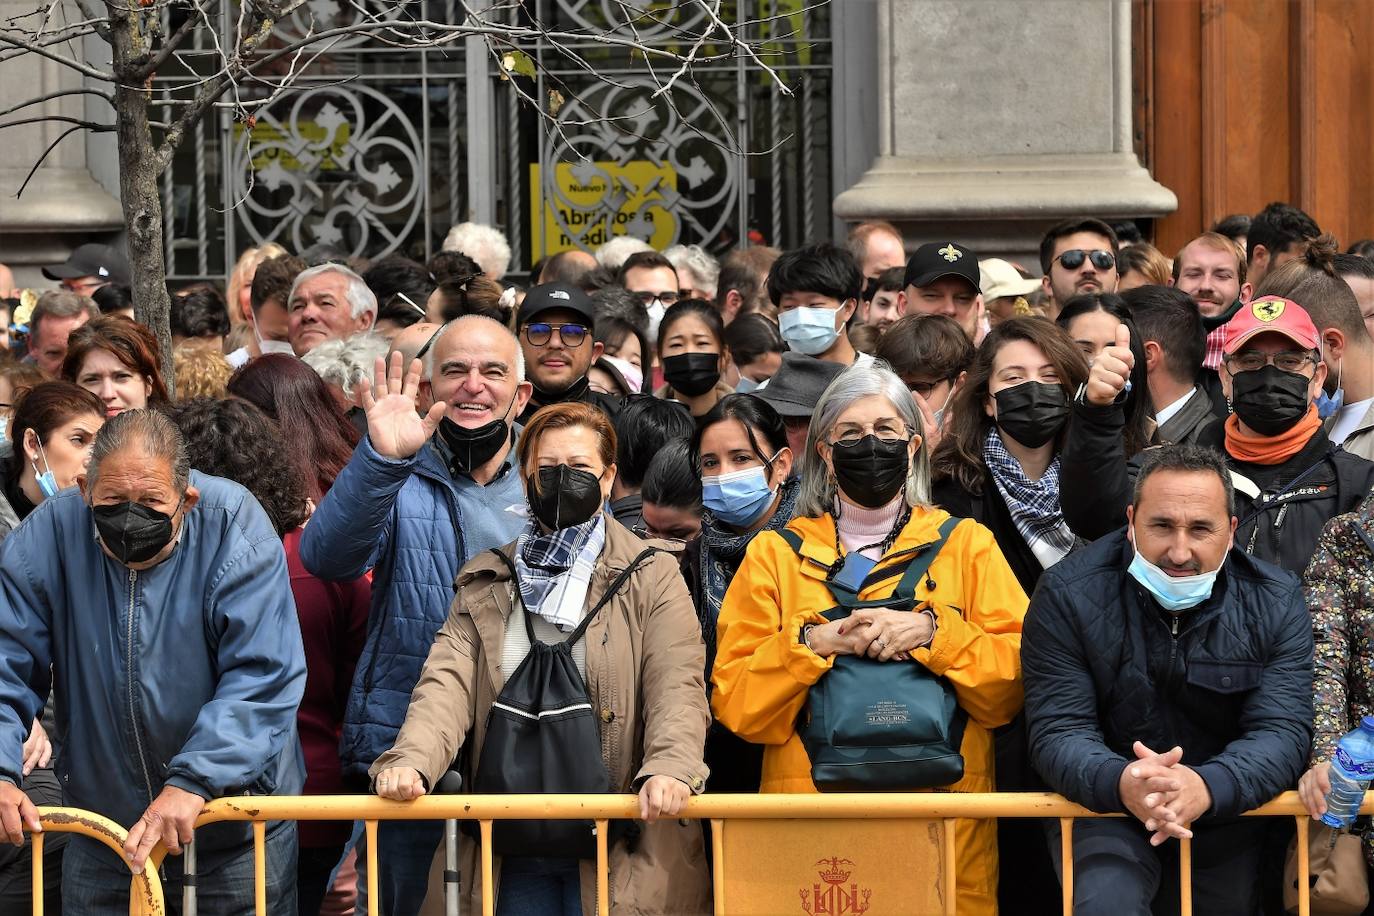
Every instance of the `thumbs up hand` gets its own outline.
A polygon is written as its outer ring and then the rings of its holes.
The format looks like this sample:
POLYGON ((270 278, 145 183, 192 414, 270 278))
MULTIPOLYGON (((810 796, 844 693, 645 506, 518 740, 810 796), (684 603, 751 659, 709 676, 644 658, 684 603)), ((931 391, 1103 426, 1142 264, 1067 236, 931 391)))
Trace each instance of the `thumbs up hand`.
POLYGON ((1086 401, 1099 406, 1110 406, 1124 388, 1134 366, 1135 358, 1130 349, 1130 332, 1126 325, 1122 324, 1117 326, 1115 344, 1107 347, 1097 356, 1092 365, 1085 392, 1086 401))

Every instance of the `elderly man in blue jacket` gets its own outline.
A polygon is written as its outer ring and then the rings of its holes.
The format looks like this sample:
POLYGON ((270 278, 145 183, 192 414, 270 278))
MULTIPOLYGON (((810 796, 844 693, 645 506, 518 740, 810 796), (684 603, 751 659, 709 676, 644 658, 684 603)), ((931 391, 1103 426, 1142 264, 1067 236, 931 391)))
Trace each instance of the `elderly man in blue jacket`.
MULTIPOLYGON (((1078 821, 1073 829, 1074 913, 1137 916, 1178 912, 1179 852, 1172 838, 1191 838, 1194 911, 1219 916, 1251 916, 1257 909, 1264 823, 1238 817, 1294 785, 1305 764, 1312 733, 1313 632, 1298 578, 1237 548, 1230 476, 1220 453, 1189 444, 1149 450, 1136 482, 1128 529, 1103 538, 1045 572, 1031 601, 1023 632, 1022 661, 1032 764, 1053 789, 1094 811, 1126 813, 1128 817, 1078 821)), ((1057 822, 1050 822, 1052 855, 1061 853, 1057 822)))
MULTIPOLYGON (((350 580, 374 569, 369 629, 345 713, 340 755, 346 778, 365 791, 369 766, 394 744, 423 665, 452 602, 458 569, 477 553, 515 541, 526 521, 526 501, 515 459, 515 422, 533 393, 516 337, 497 321, 476 315, 460 317, 442 327, 419 359, 404 373, 401 354, 393 353, 389 367, 378 359, 375 383, 362 385, 369 431, 304 530, 300 551, 305 567, 320 578, 350 580), (417 413, 417 398, 426 385, 434 403, 425 414, 417 413)), ((418 913, 443 827, 439 821, 383 821, 379 829, 379 911, 395 916, 418 913)), ((364 856, 360 853, 359 912, 365 910, 364 856)))
MULTIPOLYGON (((0 821, 12 842, 21 838, 21 821, 34 830, 37 813, 19 786, 24 735, 55 681, 60 697, 56 719, 65 744, 56 768, 68 802, 131 826, 124 861, 95 841, 74 837, 63 861, 63 902, 67 912, 101 916, 129 913, 129 870, 139 871, 159 840, 175 855, 193 838, 194 823, 208 799, 234 794, 300 794, 305 779, 295 720, 305 681, 304 655, 282 545, 263 509, 241 485, 190 471, 184 443, 174 424, 153 410, 120 413, 100 430, 81 486, 48 499, 4 542, 0 558, 0 821)), ((233 915, 253 912, 253 853, 249 826, 225 824, 206 828, 196 837, 202 911, 233 915)), ((269 824, 267 850, 270 913, 295 914, 295 824, 269 824)), ((162 873, 172 898, 181 882, 180 860, 168 860, 162 873)))

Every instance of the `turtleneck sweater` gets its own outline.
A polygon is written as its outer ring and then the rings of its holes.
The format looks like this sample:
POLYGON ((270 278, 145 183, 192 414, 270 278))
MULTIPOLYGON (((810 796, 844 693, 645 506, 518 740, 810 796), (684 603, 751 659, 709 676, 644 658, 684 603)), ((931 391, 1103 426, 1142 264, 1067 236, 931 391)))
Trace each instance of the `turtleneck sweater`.
POLYGON ((904 495, 899 493, 891 502, 873 510, 845 501, 841 502, 837 524, 840 541, 846 553, 860 550, 862 555, 875 561, 881 558, 880 544, 886 539, 902 510, 904 495))

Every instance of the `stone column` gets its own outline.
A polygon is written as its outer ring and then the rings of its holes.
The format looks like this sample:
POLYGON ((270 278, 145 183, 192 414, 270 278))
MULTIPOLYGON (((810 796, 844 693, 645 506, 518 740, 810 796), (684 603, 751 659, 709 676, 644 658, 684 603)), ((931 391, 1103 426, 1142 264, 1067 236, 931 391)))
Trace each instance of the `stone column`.
MULTIPOLYGON (((18 286, 48 287, 53 284, 38 273, 40 267, 61 262, 75 245, 94 240, 108 240, 123 227, 119 202, 93 178, 87 166, 88 137, 84 131, 74 132, 49 153, 20 196, 16 195, 33 165, 71 124, 47 122, 0 129, 0 261, 14 270, 18 286)), ((58 91, 82 88, 84 76, 59 63, 30 53, 0 64, 0 110, 58 91)), ((26 107, 0 119, 5 122, 44 115, 60 115, 112 124, 112 108, 91 96, 98 104, 88 105, 86 96, 70 95, 26 107)), ((0 20, 7 20, 44 7, 35 0, 0 0, 0 20)), ((86 63, 88 44, 78 40, 50 46, 53 52, 86 63)), ((63 21, 77 22, 84 18, 74 4, 59 3, 52 19, 52 30, 59 30, 63 21)))
POLYGON ((879 155, 867 173, 834 201, 836 216, 844 220, 887 219, 900 226, 910 247, 928 241, 958 240, 985 256, 1011 257, 1038 274, 1037 245, 1046 228, 1061 219, 1084 215, 1112 218, 1159 216, 1177 208, 1175 194, 1153 180, 1134 155, 1131 138, 1130 0, 878 0, 879 155))

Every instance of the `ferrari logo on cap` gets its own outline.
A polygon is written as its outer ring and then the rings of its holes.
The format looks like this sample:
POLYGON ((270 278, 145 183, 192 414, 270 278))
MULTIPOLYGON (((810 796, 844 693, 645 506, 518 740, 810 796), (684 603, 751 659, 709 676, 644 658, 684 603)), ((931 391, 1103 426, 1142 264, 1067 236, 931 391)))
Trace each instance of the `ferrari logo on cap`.
POLYGON ((948 243, 945 248, 939 249, 937 253, 941 255, 945 260, 951 263, 955 262, 963 256, 963 252, 956 248, 952 243, 948 243))
POLYGON ((1265 298, 1252 303, 1251 310, 1255 318, 1262 322, 1268 323, 1277 320, 1283 313, 1285 309, 1285 303, 1281 299, 1271 298, 1265 298))

